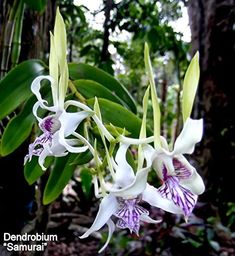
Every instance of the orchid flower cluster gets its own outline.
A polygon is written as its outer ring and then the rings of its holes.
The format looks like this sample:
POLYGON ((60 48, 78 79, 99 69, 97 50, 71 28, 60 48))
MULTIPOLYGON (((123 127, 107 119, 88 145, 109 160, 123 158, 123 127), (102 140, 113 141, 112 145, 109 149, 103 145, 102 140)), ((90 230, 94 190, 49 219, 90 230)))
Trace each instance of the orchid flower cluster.
POLYGON ((192 154, 196 144, 201 140, 203 131, 203 121, 190 119, 199 76, 198 54, 195 55, 190 64, 185 76, 182 99, 182 109, 184 125, 182 130, 175 142, 172 150, 169 146, 166 139, 160 135, 160 110, 147 43, 145 47, 145 65, 150 84, 145 93, 143 100, 143 112, 142 123, 138 139, 126 136, 125 132, 116 136, 112 135, 103 123, 98 100, 96 98, 93 110, 83 102, 76 100, 65 100, 69 82, 68 69, 66 58, 66 35, 65 26, 61 15, 57 9, 54 34, 51 33, 49 67, 49 75, 36 77, 30 86, 37 99, 33 109, 33 113, 37 120, 42 134, 35 139, 33 143, 29 145, 29 151, 25 158, 25 163, 31 160, 33 156, 37 156, 39 165, 45 170, 44 161, 49 156, 62 157, 70 153, 80 153, 90 149, 94 162, 93 181, 96 197, 100 199, 99 211, 92 225, 80 238, 86 238, 92 233, 99 230, 107 223, 109 231, 107 241, 99 252, 103 251, 107 246, 116 228, 127 229, 138 236, 141 222, 160 224, 161 219, 154 220, 150 216, 149 211, 142 206, 142 202, 146 202, 151 206, 159 208, 174 214, 181 214, 187 220, 195 207, 198 197, 205 189, 203 181, 195 169, 185 157, 184 154, 192 154), (91 142, 88 134, 82 135, 77 131, 82 122, 88 121, 92 121, 96 124, 105 150, 105 154, 100 154, 97 148, 97 141, 91 142), (50 82, 53 103, 51 107, 47 100, 43 99, 40 91, 43 79, 50 82), (153 136, 147 136, 147 108, 150 96, 153 110, 153 136), (159 187, 155 187, 148 183, 148 176, 153 170, 157 178, 163 184, 159 187), (136 158, 137 168, 133 167, 127 160, 132 148, 136 148, 137 154, 136 158), (40 117, 38 108, 48 111, 48 116, 40 117), (73 111, 69 110, 73 107, 73 111))

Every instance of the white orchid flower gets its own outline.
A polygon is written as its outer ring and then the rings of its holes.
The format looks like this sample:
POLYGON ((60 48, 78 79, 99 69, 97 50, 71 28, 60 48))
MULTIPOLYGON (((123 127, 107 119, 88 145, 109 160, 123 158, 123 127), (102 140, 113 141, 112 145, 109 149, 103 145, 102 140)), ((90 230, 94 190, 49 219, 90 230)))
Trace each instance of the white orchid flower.
MULTIPOLYGON (((104 246, 100 249, 99 253, 103 251, 107 246, 115 229, 115 225, 112 219, 112 215, 117 218, 116 227, 123 229, 128 228, 132 234, 132 231, 138 235, 141 221, 152 223, 158 223, 162 221, 150 219, 148 210, 147 210, 138 204, 143 200, 142 195, 146 188, 148 173, 151 166, 151 160, 146 154, 147 166, 141 169, 135 174, 132 168, 128 163, 126 159, 126 155, 129 145, 121 143, 116 155, 115 160, 112 159, 113 166, 115 170, 115 181, 112 187, 107 188, 107 184, 103 184, 109 192, 101 201, 97 215, 92 225, 80 238, 86 238, 92 233, 102 228, 106 224, 108 225, 109 233, 108 238, 104 246)), ((161 199, 160 193, 157 198, 161 199)), ((149 202, 149 199, 144 201, 149 202)))
POLYGON ((155 196, 161 194, 162 198, 168 200, 168 204, 160 208, 170 212, 184 214, 186 220, 192 211, 196 203, 199 194, 203 193, 205 189, 202 179, 198 174, 196 170, 187 160, 182 154, 192 154, 194 150, 195 144, 201 140, 203 131, 203 123, 202 119, 198 120, 193 120, 189 118, 193 107, 193 103, 195 96, 199 78, 199 54, 196 53, 189 66, 186 72, 183 85, 182 107, 182 111, 184 123, 183 129, 176 140, 172 151, 169 150, 166 140, 160 136, 160 120, 161 116, 151 63, 149 53, 148 45, 146 43, 145 48, 145 60, 146 70, 148 74, 150 85, 152 102, 154 117, 154 136, 150 138, 154 140, 154 149, 149 145, 145 145, 152 156, 152 164, 163 184, 159 189, 155 188, 151 186, 147 186, 145 192, 147 193, 143 195, 143 199, 150 199, 153 205, 159 207, 159 201, 155 200, 155 196), (150 194, 152 194, 152 198, 148 198, 150 194))
MULTIPOLYGON (((89 147, 87 145, 78 147, 75 147, 75 143, 76 144, 82 143, 75 139, 66 139, 69 135, 73 134, 81 122, 88 117, 92 115, 92 110, 85 105, 81 103, 70 101, 70 103, 66 102, 62 104, 59 104, 59 101, 53 97, 53 105, 48 107, 48 103, 42 99, 40 92, 41 80, 49 80, 51 84, 54 83, 52 76, 38 76, 33 82, 31 86, 31 90, 36 96, 38 100, 35 104, 33 108, 33 113, 39 123, 39 127, 43 133, 37 137, 33 143, 29 145, 29 152, 25 158, 25 162, 29 160, 30 161, 33 155, 40 156, 38 161, 43 170, 45 170, 44 163, 46 156, 63 156, 70 152, 78 153, 86 151, 89 147), (39 117, 37 112, 39 107, 43 109, 48 110, 51 114, 43 118, 39 117), (70 106, 75 104, 80 106, 79 111, 70 113, 65 110, 70 106)), ((84 137, 82 142, 87 142, 84 137)))
POLYGON ((31 85, 31 91, 35 94, 37 101, 33 107, 33 113, 39 123, 39 127, 43 133, 35 139, 33 143, 29 145, 29 152, 25 158, 25 164, 28 160, 30 161, 33 155, 38 156, 39 160, 38 161, 43 170, 45 170, 44 163, 46 156, 63 156, 70 152, 80 153, 87 150, 89 144, 86 139, 81 136, 78 136, 75 131, 81 122, 88 117, 92 115, 93 111, 88 107, 86 105, 76 101, 69 101, 65 102, 65 98, 68 85, 68 69, 66 57, 66 46, 67 48, 65 25, 58 8, 57 10, 54 32, 51 36, 51 44, 49 66, 50 75, 46 76, 39 76, 35 78, 31 85), (41 82, 44 80, 48 80, 51 86, 53 105, 49 106, 47 101, 43 99, 40 92, 41 86, 41 82), (40 108, 50 112, 50 114, 43 118, 39 117, 38 113, 38 108, 40 108), (77 107, 78 111, 71 113, 67 112, 67 108, 72 105, 77 107), (71 135, 74 135, 76 139, 66 138, 71 135), (82 143, 86 145, 78 146, 74 146, 82 143))
MULTIPOLYGON (((161 137, 161 147, 155 149, 148 144, 148 151, 152 157, 153 168, 156 170, 158 177, 162 180, 163 184, 160 188, 148 187, 146 191, 150 190, 154 199, 154 194, 158 195, 160 193, 163 198, 169 200, 167 208, 161 208, 170 212, 184 214, 186 220, 190 215, 197 201, 198 196, 204 192, 205 188, 202 178, 199 175, 196 170, 182 154, 192 154, 196 143, 200 141, 202 137, 203 125, 202 119, 198 120, 193 120, 188 118, 185 123, 183 129, 175 142, 173 150, 170 152, 165 138, 161 137)), ((159 207, 158 202, 152 202, 153 205, 159 207)), ((143 195, 143 199, 145 199, 145 195, 143 195)))

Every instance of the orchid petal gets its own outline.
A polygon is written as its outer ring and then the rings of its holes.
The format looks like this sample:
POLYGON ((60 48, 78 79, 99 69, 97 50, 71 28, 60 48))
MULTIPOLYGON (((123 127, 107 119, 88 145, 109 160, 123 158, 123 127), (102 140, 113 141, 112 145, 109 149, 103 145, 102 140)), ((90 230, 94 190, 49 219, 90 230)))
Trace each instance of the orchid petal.
POLYGON ((49 64, 49 73, 52 78, 53 78, 53 82, 51 83, 51 87, 53 102, 55 106, 58 106, 59 102, 58 103, 59 98, 58 93, 59 95, 58 86, 58 78, 59 72, 58 67, 58 60, 55 49, 54 38, 53 34, 50 31, 50 47, 49 64))
POLYGON ((139 171, 138 171, 135 178, 131 184, 125 187, 120 189, 116 189, 110 188, 109 191, 115 195, 115 196, 129 199, 130 198, 134 198, 141 194, 144 190, 146 186, 147 182, 148 173, 150 168, 145 168, 139 171))
POLYGON ((65 109, 66 109, 70 106, 74 106, 79 108, 83 110, 93 112, 91 108, 90 108, 86 105, 80 102, 73 100, 67 100, 64 105, 65 109))
POLYGON ((38 103, 39 101, 41 107, 50 111, 56 112, 57 110, 57 106, 50 107, 44 104, 44 103, 48 104, 48 102, 47 101, 42 99, 40 91, 41 85, 41 81, 44 80, 49 80, 52 85, 53 81, 53 78, 49 76, 37 76, 33 81, 31 85, 31 89, 33 93, 34 93, 38 100, 38 103))
POLYGON ((72 113, 68 113, 64 111, 63 111, 61 115, 59 117, 59 121, 60 121, 64 131, 64 136, 66 137, 74 132, 81 122, 90 115, 90 112, 84 111, 76 112, 72 113))
POLYGON ((140 134, 139 138, 142 139, 142 138, 146 138, 146 125, 147 113, 148 107, 149 93, 150 87, 148 87, 145 92, 142 104, 143 104, 143 114, 141 127, 140 134))
POLYGON ((112 235, 115 230, 115 226, 114 222, 110 219, 107 221, 108 229, 108 237, 106 243, 104 245, 98 252, 99 253, 103 252, 108 245, 111 239, 112 235))
POLYGON ((116 175, 115 173, 116 179, 116 183, 121 187, 125 187, 131 184, 135 178, 134 172, 132 168, 128 163, 126 159, 126 155, 129 145, 121 143, 119 148, 116 154, 115 161, 117 165, 114 166, 115 169, 116 167, 116 175))
POLYGON ((160 147, 160 125, 161 113, 159 104, 157 94, 154 77, 153 73, 152 66, 149 54, 149 48, 147 43, 145 43, 144 56, 145 65, 149 80, 151 91, 151 96, 153 109, 154 133, 154 147, 156 148, 160 147))
POLYGON ((80 238, 83 239, 87 237, 92 233, 98 230, 104 226, 108 221, 113 214, 118 210, 118 203, 114 195, 110 194, 103 198, 100 204, 98 212, 96 217, 92 225, 80 238))
POLYGON ((66 153, 66 148, 64 146, 60 144, 58 139, 59 137, 59 132, 56 132, 53 136, 52 142, 50 143, 45 143, 44 146, 43 144, 44 150, 48 152, 48 157, 49 155, 53 156, 58 157, 66 156, 68 153, 67 151, 66 153))
POLYGON ((152 163, 152 158, 155 152, 154 148, 151 146, 147 144, 145 145, 143 145, 143 151, 145 160, 146 158, 147 167, 151 167, 152 163))
POLYGON ((64 104, 64 101, 68 85, 68 69, 66 57, 67 49, 66 31, 64 22, 62 17, 59 11, 59 8, 57 8, 55 23, 54 30, 54 43, 56 55, 58 60, 60 75, 58 87, 59 104, 60 108, 63 108, 64 104))
MULTIPOLYGON (((145 93, 143 100, 143 114, 141 127, 140 132, 139 138, 142 139, 142 138, 146 138, 146 122, 148 106, 149 95, 149 91, 150 87, 148 87, 145 93)), ((143 168, 144 160, 144 156, 143 149, 142 145, 139 145, 138 150, 138 165, 137 170, 141 170, 139 169, 143 168)))
POLYGON ((74 153, 80 153, 85 152, 88 148, 88 146, 85 146, 75 147, 69 144, 71 143, 69 143, 70 141, 69 139, 65 139, 63 135, 62 135, 60 131, 59 143, 65 147, 69 152, 74 153))
POLYGON ((69 143, 70 140, 64 138, 67 136, 73 133, 74 131, 80 123, 81 122, 88 116, 89 116, 89 112, 85 111, 83 111, 76 113, 68 113, 64 111, 61 115, 60 114, 59 120, 61 124, 61 127, 59 131, 59 137, 58 139, 60 144, 64 146, 69 152, 78 153, 80 153, 85 151, 89 148, 87 147, 89 146, 75 147, 69 143))
POLYGON ((163 136, 160 137, 161 143, 161 145, 162 149, 163 149, 168 152, 169 152, 169 149, 167 141, 163 136))
POLYGON ((147 223, 157 224, 163 221, 161 220, 163 219, 157 220, 155 220, 148 216, 149 215, 143 214, 141 215, 140 216, 140 220, 147 223))
POLYGON ((185 76, 183 84, 182 104, 182 109, 183 119, 184 123, 190 116, 192 111, 194 99, 196 94, 196 92, 198 85, 200 69, 199 64, 199 54, 197 51, 196 53, 191 61, 187 70, 185 76))
POLYGON ((47 149, 43 149, 40 155, 39 154, 38 162, 43 171, 47 170, 46 169, 46 166, 45 168, 44 164, 46 157, 51 155, 49 151, 47 149))
POLYGON ((180 183, 183 187, 191 191, 193 194, 198 195, 202 194, 205 190, 205 186, 203 181, 201 177, 193 167, 193 173, 191 177, 186 180, 181 180, 180 183))
MULTIPOLYGON (((109 142, 115 139, 113 137, 105 127, 102 122, 102 118, 100 109, 99 104, 97 97, 95 97, 94 108, 95 115, 93 116, 93 120, 95 121, 97 125, 101 135, 106 137, 109 142)), ((103 137, 102 140, 104 140, 104 139, 103 137)), ((104 141, 102 142, 106 143, 104 141)))
POLYGON ((38 102, 36 102, 33 107, 33 111, 32 109, 33 114, 36 118, 38 122, 42 122, 42 118, 41 118, 37 115, 37 111, 40 106, 40 103, 38 102))
POLYGON ((100 193, 98 184, 98 180, 97 175, 93 175, 93 179, 94 189, 94 193, 96 198, 101 198, 102 197, 102 193, 100 193))
POLYGON ((188 118, 185 123, 183 129, 178 137, 175 142, 174 149, 171 153, 172 155, 185 154, 189 154, 193 153, 196 142, 197 143, 201 140, 203 131, 203 119, 195 120, 188 118))
POLYGON ((148 184, 147 183, 146 189, 143 191, 142 196, 142 200, 145 201, 151 205, 162 209, 165 211, 170 212, 176 214, 181 214, 183 213, 182 209, 174 204, 173 201, 167 199, 162 197, 158 190, 154 187, 148 184))
POLYGON ((89 142, 87 139, 86 139, 81 135, 75 132, 73 132, 72 135, 73 135, 83 142, 83 143, 87 145, 92 154, 96 160, 96 161, 98 164, 102 164, 102 163, 97 154, 97 152, 89 142))
MULTIPOLYGON (((109 141, 114 140, 114 138, 109 132, 103 124, 101 120, 100 120, 96 114, 92 114, 94 115, 92 117, 98 127, 104 135, 108 140, 109 141)), ((65 102, 65 109, 70 105, 75 106, 89 112, 94 113, 90 108, 84 104, 83 103, 77 102, 73 100, 69 100, 65 102)), ((97 111, 99 111, 98 105, 96 103, 96 105, 98 109, 97 111)), ((100 114, 99 112, 98 114, 100 114)), ((97 102, 98 104, 98 101, 97 102)))
POLYGON ((103 124, 101 120, 95 115, 92 116, 92 117, 98 127, 103 134, 107 139, 109 142, 113 140, 114 140, 114 138, 106 128, 103 124))
POLYGON ((125 143, 131 145, 137 145, 150 143, 154 141, 154 136, 153 136, 146 138, 138 139, 126 137, 122 135, 120 135, 118 139, 119 139, 119 142, 125 143))
POLYGON ((155 152, 152 158, 153 164, 153 168, 156 172, 158 176, 161 180, 164 180, 166 175, 170 176, 175 174, 175 170, 174 168, 173 161, 172 157, 166 154, 167 153, 160 149, 159 150, 155 150, 155 152))

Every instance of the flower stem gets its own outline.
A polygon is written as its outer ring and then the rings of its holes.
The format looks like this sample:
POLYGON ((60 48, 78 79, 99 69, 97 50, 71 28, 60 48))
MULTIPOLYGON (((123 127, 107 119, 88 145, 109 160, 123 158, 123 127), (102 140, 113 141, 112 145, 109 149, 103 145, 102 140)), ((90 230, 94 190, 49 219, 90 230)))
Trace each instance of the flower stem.
POLYGON ((68 86, 71 91, 79 100, 81 102, 85 104, 86 103, 86 99, 78 92, 72 81, 69 80, 68 82, 68 86))

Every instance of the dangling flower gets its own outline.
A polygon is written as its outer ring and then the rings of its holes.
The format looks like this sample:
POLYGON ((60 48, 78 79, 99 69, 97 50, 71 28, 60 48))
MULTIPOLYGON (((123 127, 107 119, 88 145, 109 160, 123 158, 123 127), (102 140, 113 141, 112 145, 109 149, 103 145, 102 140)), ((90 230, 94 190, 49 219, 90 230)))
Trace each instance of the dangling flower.
MULTIPOLYGON (((138 235, 141 222, 158 223, 162 221, 150 219, 148 210, 139 205, 143 199, 142 196, 147 184, 147 177, 151 166, 149 157, 146 154, 147 166, 139 170, 135 175, 133 170, 126 160, 126 155, 129 145, 121 143, 119 148, 116 154, 115 161, 112 159, 113 166, 115 170, 115 181, 111 188, 105 184, 101 184, 110 192, 101 201, 97 215, 92 225, 80 238, 86 238, 92 233, 100 229, 106 224, 108 225, 109 233, 108 238, 104 246, 100 249, 99 253, 103 251, 107 246, 115 229, 115 225, 112 219, 113 215, 117 218, 116 227, 123 229, 128 228, 132 234, 132 231, 138 235)), ((161 201, 162 199, 159 193, 158 197, 161 201)))
POLYGON ((160 193, 163 198, 167 199, 173 203, 171 208, 165 209, 166 210, 173 213, 181 213, 185 215, 186 220, 191 213, 197 201, 198 195, 202 194, 205 188, 202 179, 198 174, 196 170, 182 154, 192 154, 194 150, 195 144, 201 140, 202 134, 203 124, 202 120, 193 120, 188 118, 185 123, 183 129, 175 142, 173 151, 169 151, 167 143, 165 139, 161 136, 161 143, 162 147, 155 149, 148 145, 148 149, 152 156, 153 168, 156 170, 158 177, 162 180, 163 184, 159 189, 152 188, 152 192, 160 193))
POLYGON ((33 113, 39 123, 39 127, 43 133, 38 137, 37 137, 33 143, 29 145, 29 152, 25 157, 25 164, 28 160, 30 161, 33 155, 38 156, 39 160, 38 161, 43 170, 45 170, 44 163, 46 156, 63 156, 70 152, 83 152, 88 149, 87 145, 76 147, 74 146, 78 144, 88 144, 85 138, 81 136, 77 139, 67 139, 67 137, 73 134, 76 135, 75 131, 76 129, 82 121, 93 114, 93 112, 90 108, 83 104, 72 100, 65 102, 65 98, 68 85, 68 68, 66 58, 66 46, 67 48, 65 26, 59 10, 57 10, 54 32, 54 35, 51 34, 51 44, 49 66, 50 75, 46 76, 39 76, 35 78, 30 88, 37 98, 37 101, 33 108, 33 113), (42 80, 48 80, 51 86, 53 105, 49 106, 47 101, 43 99, 40 92, 42 80), (37 112, 39 107, 52 113, 43 118, 39 117, 37 112), (75 106, 80 110, 71 113, 67 112, 67 108, 72 105, 75 106))
POLYGON ((195 144, 201 140, 203 131, 203 123, 202 119, 198 120, 194 120, 190 119, 190 116, 197 87, 199 78, 199 55, 196 53, 189 66, 186 72, 183 86, 182 107, 182 111, 184 124, 183 129, 177 139, 176 139, 173 151, 169 151, 168 145, 165 139, 160 136, 160 119, 161 115, 160 110, 153 74, 149 53, 148 45, 146 43, 145 48, 145 64, 149 79, 151 90, 151 94, 154 117, 154 134, 153 138, 154 144, 154 148, 149 145, 144 146, 146 147, 152 156, 152 167, 156 170, 157 174, 164 184, 158 189, 151 186, 147 186, 145 191, 149 194, 143 194, 143 200, 150 199, 152 204, 165 210, 174 213, 179 213, 184 214, 186 220, 191 213, 196 203, 198 197, 205 189, 202 179, 198 174, 196 170, 187 160, 182 154, 192 154, 194 150, 195 144), (160 193, 163 198, 169 201, 167 205, 159 206, 159 202, 154 197, 160 193), (152 198, 148 198, 150 194, 152 194, 152 198))
POLYGON ((74 152, 78 153, 86 151, 89 147, 87 145, 78 147, 74 147, 82 142, 86 144, 86 139, 82 138, 81 142, 77 139, 67 139, 65 138, 74 133, 76 129, 83 120, 93 114, 92 110, 85 105, 81 103, 76 102, 73 104, 73 100, 71 103, 65 102, 63 105, 63 107, 59 105, 57 101, 53 99, 53 106, 46 106, 47 102, 41 98, 40 89, 40 82, 43 80, 48 80, 52 83, 54 82, 50 76, 38 76, 33 82, 31 86, 32 91, 36 96, 38 100, 35 104, 33 108, 33 114, 37 119, 39 123, 39 127, 43 133, 35 139, 33 143, 29 145, 29 152, 25 158, 25 164, 28 160, 30 161, 33 155, 40 157, 38 161, 43 170, 47 169, 43 166, 46 156, 65 156, 69 152, 74 152), (39 107, 46 110, 50 111, 52 114, 42 118, 38 117, 37 111, 39 107), (70 106, 75 104, 80 106, 81 110, 77 112, 70 113, 65 110, 70 106))

